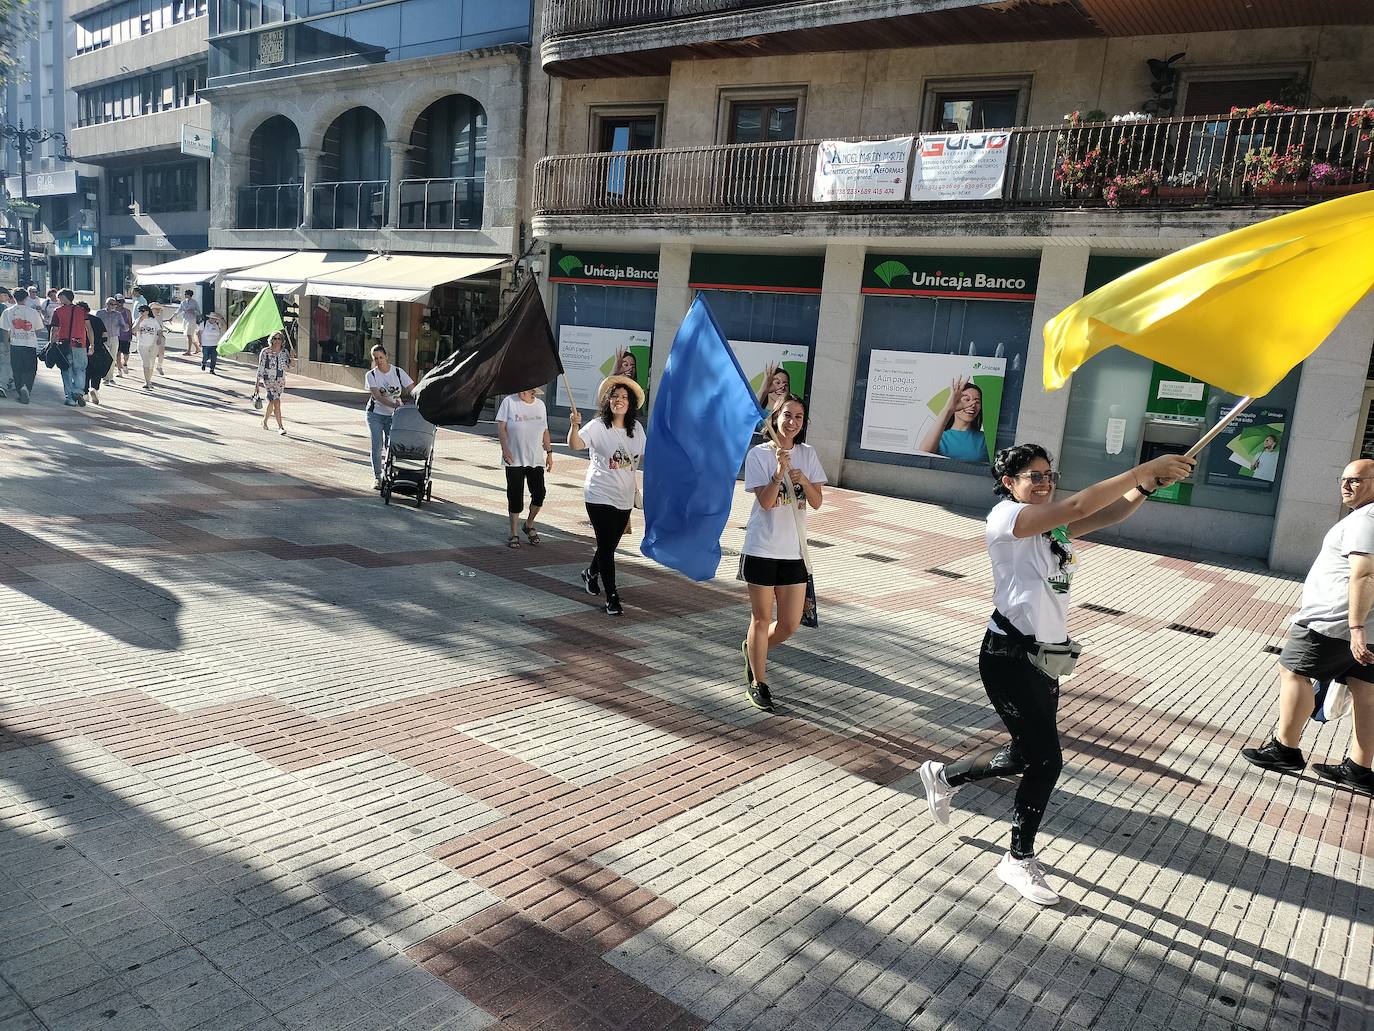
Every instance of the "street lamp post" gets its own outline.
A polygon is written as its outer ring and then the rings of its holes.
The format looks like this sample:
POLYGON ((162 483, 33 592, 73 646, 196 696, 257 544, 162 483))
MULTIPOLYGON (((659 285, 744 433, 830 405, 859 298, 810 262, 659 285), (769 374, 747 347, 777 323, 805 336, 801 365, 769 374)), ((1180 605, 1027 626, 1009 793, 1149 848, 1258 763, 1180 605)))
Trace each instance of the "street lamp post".
MULTIPOLYGON (((73 158, 68 149, 67 138, 63 132, 26 127, 22 119, 17 124, 7 123, 0 125, 0 135, 8 139, 20 158, 21 200, 28 206, 27 177, 27 163, 35 146, 54 140, 61 141, 61 152, 55 156, 60 160, 68 163, 73 158)), ((26 287, 32 280, 32 269, 29 230, 32 214, 27 211, 20 211, 22 242, 21 285, 26 287)))

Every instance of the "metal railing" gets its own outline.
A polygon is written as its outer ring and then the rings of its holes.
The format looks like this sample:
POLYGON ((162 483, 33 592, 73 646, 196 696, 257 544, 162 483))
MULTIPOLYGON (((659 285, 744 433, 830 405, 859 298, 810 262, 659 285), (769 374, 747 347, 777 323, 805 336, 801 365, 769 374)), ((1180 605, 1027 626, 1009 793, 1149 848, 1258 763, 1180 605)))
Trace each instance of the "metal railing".
POLYGON ((799 0, 551 0, 546 16, 545 37, 590 32, 748 9, 796 4, 799 0))
POLYGON ((400 216, 399 227, 403 229, 476 229, 481 227, 483 218, 484 176, 455 178, 407 179, 398 183, 400 216))
POLYGON ((824 202, 812 198, 819 141, 731 145, 546 157, 536 165, 533 204, 537 214, 796 211, 835 210, 858 212, 1003 209, 1033 207, 1169 207, 1307 203, 1374 185, 1371 150, 1374 145, 1374 110, 1345 108, 1273 113, 1234 112, 1230 114, 1114 123, 1083 123, 1069 119, 1061 126, 1008 128, 1007 161, 1000 196, 989 200, 938 201, 824 202))
POLYGON ((382 229, 387 223, 390 186, 387 181, 356 181, 352 182, 323 182, 312 185, 312 229, 382 229))
POLYGON ((240 187, 237 194, 236 229, 293 229, 302 225, 304 194, 301 184, 273 184, 240 187))

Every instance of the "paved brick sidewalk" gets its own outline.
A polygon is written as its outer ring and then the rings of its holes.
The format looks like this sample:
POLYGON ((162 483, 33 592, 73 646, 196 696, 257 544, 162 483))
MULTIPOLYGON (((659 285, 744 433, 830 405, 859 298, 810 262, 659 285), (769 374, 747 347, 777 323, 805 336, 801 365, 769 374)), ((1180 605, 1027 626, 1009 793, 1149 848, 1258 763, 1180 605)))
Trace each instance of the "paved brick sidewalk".
MULTIPOLYGON (((1044 827, 1042 855, 1065 901, 1048 912, 1014 900, 991 876, 1006 840, 1009 784, 962 790, 949 834, 927 817, 915 768, 999 736, 974 668, 991 586, 978 520, 930 506, 831 489, 814 527, 823 628, 799 633, 775 658, 776 716, 746 706, 737 650, 748 612, 727 555, 716 583, 693 585, 622 550, 625 619, 610 620, 572 585, 591 545, 580 498, 581 461, 559 455, 542 546, 508 550, 497 446, 478 434, 442 434, 434 507, 384 506, 371 491, 364 418, 324 385, 294 380, 287 439, 257 428, 243 369, 212 380, 177 358, 152 396, 121 383, 98 409, 63 409, 45 370, 33 405, 0 404, 0 1029, 165 1028, 704 1028, 1371 1028, 1374 886, 1369 800, 1304 779, 1259 774, 1235 750, 1271 721, 1274 646, 1299 585, 1249 567, 1197 564, 1104 546, 1088 548, 1072 621, 1092 657, 1065 687, 1061 715, 1067 766, 1044 827)), ((1341 755, 1348 723, 1309 737, 1313 755, 1341 755)), ((740 546, 742 497, 725 544, 740 546)))

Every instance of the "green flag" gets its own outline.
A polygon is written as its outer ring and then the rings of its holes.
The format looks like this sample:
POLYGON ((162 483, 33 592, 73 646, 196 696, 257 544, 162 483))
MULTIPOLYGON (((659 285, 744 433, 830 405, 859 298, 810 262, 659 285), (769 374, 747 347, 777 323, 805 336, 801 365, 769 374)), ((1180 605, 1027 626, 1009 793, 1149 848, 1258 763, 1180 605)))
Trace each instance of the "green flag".
POLYGON ((252 342, 284 329, 276 301, 269 286, 264 286, 229 328, 218 344, 218 354, 223 357, 239 353, 252 342))

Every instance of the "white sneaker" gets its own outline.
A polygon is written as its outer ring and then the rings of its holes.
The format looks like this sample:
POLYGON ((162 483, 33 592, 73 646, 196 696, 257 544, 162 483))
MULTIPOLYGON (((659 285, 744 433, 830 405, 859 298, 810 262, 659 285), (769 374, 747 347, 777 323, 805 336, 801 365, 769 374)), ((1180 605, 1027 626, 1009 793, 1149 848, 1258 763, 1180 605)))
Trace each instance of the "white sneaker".
POLYGON ((920 768, 920 776, 925 792, 926 800, 932 817, 940 826, 948 826, 950 817, 950 800, 955 789, 946 783, 944 777, 945 764, 933 761, 926 761, 920 768))
POLYGON ((1040 905, 1049 906, 1060 902, 1060 896, 1050 888, 1045 878, 1043 869, 1034 857, 1021 860, 1016 859, 1008 852, 999 863, 996 872, 999 879, 1019 892, 1025 899, 1040 905))

